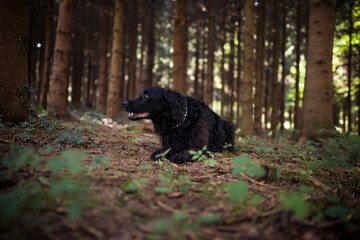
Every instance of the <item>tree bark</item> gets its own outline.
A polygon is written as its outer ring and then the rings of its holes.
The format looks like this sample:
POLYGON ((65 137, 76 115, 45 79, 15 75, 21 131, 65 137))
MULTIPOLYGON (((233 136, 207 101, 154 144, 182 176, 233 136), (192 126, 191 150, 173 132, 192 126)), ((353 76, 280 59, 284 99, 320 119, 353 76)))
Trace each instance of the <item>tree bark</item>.
POLYGON ((351 108, 352 110, 351 95, 351 91, 352 63, 352 43, 353 23, 353 15, 352 17, 353 7, 354 3, 351 1, 349 1, 349 17, 348 15, 349 21, 349 47, 348 51, 347 68, 348 66, 347 79, 348 90, 347 97, 347 108, 348 127, 347 132, 349 135, 352 131, 352 115, 351 108))
POLYGON ((187 40, 186 38, 188 29, 187 28, 187 20, 186 22, 187 14, 187 0, 176 0, 175 3, 174 25, 173 44, 173 72, 172 70, 173 86, 174 90, 186 95, 187 86, 186 82, 186 78, 187 60, 186 62, 187 56, 187 51, 184 49, 187 49, 187 40))
POLYGON ((106 115, 110 118, 114 120, 118 119, 119 109, 120 84, 122 57, 122 52, 123 30, 123 20, 124 4, 124 0, 115 0, 114 20, 113 29, 113 40, 112 45, 111 64, 109 84, 108 90, 107 103, 106 115))
POLYGON ((208 35, 208 45, 207 60, 207 64, 205 78, 205 90, 204 99, 206 103, 210 106, 212 105, 213 91, 213 74, 214 66, 213 68, 214 58, 214 35, 213 4, 213 0, 208 0, 208 30, 209 28, 208 35))
POLYGON ((256 51, 256 59, 255 66, 256 64, 255 75, 255 84, 254 107, 254 131, 256 135, 261 135, 262 131, 261 122, 262 111, 262 107, 263 89, 264 79, 263 75, 264 71, 264 41, 265 21, 266 15, 265 17, 265 12, 266 0, 258 0, 257 24, 257 28, 256 51))
POLYGON ((320 135, 316 132, 321 129, 328 129, 333 127, 332 116, 332 58, 335 16, 335 0, 310 0, 309 5, 309 32, 308 37, 307 60, 306 70, 307 74, 305 81, 303 117, 303 122, 300 135, 299 142, 303 143, 320 135))
POLYGON ((286 52, 286 34, 287 36, 286 29, 286 9, 287 11, 286 5, 286 1, 285 1, 281 4, 283 4, 282 9, 282 28, 281 55, 282 73, 281 77, 280 96, 280 129, 282 134, 284 130, 285 114, 285 100, 286 102, 285 95, 285 91, 286 65, 285 50, 286 52))
MULTIPOLYGON (((200 62, 199 64, 200 58, 200 38, 196 38, 195 49, 196 47, 195 54, 195 59, 194 84, 194 97, 197 99, 199 99, 200 95, 200 81, 199 77, 200 73, 200 62)), ((201 35, 201 31, 199 27, 197 27, 196 32, 199 37, 201 35)))
POLYGON ((137 59, 136 55, 137 43, 137 25, 138 9, 137 4, 138 6, 138 0, 134 0, 132 4, 133 4, 132 8, 133 8, 132 14, 130 34, 129 61, 129 99, 131 99, 135 98, 136 94, 136 69, 137 59))
POLYGON ((145 80, 146 82, 145 87, 148 87, 153 86, 153 72, 155 53, 155 1, 151 0, 150 5, 149 27, 148 34, 148 49, 147 56, 146 73, 145 80))
POLYGON ((107 75, 108 65, 108 59, 107 55, 108 51, 109 29, 109 11, 107 2, 105 3, 104 4, 102 14, 101 13, 102 18, 102 22, 104 27, 102 33, 101 32, 100 49, 100 65, 99 80, 97 90, 97 96, 98 94, 97 103, 97 110, 100 112, 104 112, 106 111, 106 107, 107 85, 107 79, 108 73, 107 75))
POLYGON ((1 0, 0 3, 0 73, 0 114, 3 121, 16 123, 29 120, 30 116, 29 106, 30 107, 29 91, 24 87, 29 86, 27 77, 28 71, 28 61, 27 56, 28 48, 29 22, 30 4, 28 0, 14 1, 1 0))
POLYGON ((274 21, 273 26, 273 48, 272 71, 272 86, 271 105, 272 109, 271 116, 271 125, 272 137, 275 138, 276 134, 276 128, 278 124, 279 112, 279 93, 280 93, 278 85, 278 76, 279 54, 279 41, 280 37, 279 26, 279 10, 278 12, 279 6, 279 0, 274 0, 274 18, 273 16, 274 21))
POLYGON ((295 47, 296 61, 295 59, 296 65, 295 86, 295 94, 294 121, 294 127, 295 129, 299 129, 300 125, 300 121, 299 117, 300 113, 299 104, 300 98, 299 96, 300 92, 299 88, 300 80, 300 55, 301 35, 301 17, 302 1, 304 0, 297 0, 296 17, 296 42, 295 47))
POLYGON ((242 135, 254 135, 253 116, 253 110, 252 103, 253 105, 252 96, 253 79, 254 67, 254 58, 253 54, 254 46, 254 0, 245 0, 245 20, 244 43, 245 48, 244 51, 244 78, 242 86, 243 91, 242 96, 243 115, 242 118, 242 135))
POLYGON ((48 111, 49 115, 54 115, 61 119, 68 119, 71 117, 67 109, 67 83, 69 68, 69 52, 70 46, 71 24, 73 4, 72 0, 60 0, 58 22, 57 26, 55 43, 54 58, 51 81, 50 83, 48 111))
POLYGON ((51 64, 50 64, 52 44, 51 41, 51 26, 52 18, 53 4, 53 0, 47 0, 46 24, 45 42, 45 46, 44 61, 42 73, 42 79, 41 83, 42 83, 39 102, 44 108, 47 108, 47 99, 49 87, 50 72, 50 68, 51 64))

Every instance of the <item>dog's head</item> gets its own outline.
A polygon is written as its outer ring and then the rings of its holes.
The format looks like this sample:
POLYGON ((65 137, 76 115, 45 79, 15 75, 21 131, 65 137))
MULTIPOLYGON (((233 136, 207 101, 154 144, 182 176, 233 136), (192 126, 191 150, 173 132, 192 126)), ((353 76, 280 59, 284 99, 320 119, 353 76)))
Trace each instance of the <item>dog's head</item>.
POLYGON ((181 101, 182 96, 177 92, 158 87, 149 87, 151 88, 146 88, 140 93, 138 98, 132 100, 128 100, 123 102, 124 109, 129 113, 127 117, 131 120, 149 119, 157 121, 163 121, 166 117, 167 119, 171 118, 173 121, 177 122, 182 120, 183 112, 183 104, 181 101), (180 111, 180 114, 176 113, 180 111))

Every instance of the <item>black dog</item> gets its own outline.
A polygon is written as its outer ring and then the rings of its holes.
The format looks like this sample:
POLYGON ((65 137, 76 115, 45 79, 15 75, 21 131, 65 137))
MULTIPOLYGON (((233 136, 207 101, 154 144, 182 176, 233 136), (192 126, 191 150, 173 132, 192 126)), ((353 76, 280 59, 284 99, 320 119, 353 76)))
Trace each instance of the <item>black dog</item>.
POLYGON ((235 128, 233 124, 222 119, 208 107, 205 103, 190 97, 186 97, 175 91, 165 89, 158 87, 145 88, 136 99, 122 102, 125 109, 129 113, 127 117, 131 120, 151 119, 154 125, 155 131, 161 138, 162 148, 156 151, 151 155, 151 159, 155 161, 160 159, 161 155, 170 149, 166 154, 166 158, 175 163, 180 164, 186 162, 192 161, 192 155, 188 152, 191 150, 198 150, 206 146, 208 151, 215 152, 223 151, 225 145, 232 146, 234 142, 234 132, 235 128))

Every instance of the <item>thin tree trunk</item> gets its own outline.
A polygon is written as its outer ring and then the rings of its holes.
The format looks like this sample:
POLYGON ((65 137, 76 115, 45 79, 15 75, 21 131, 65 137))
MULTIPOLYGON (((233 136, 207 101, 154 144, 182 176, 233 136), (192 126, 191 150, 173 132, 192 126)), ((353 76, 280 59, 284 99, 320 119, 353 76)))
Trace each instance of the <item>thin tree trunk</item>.
POLYGON ((295 87, 295 94, 294 121, 294 127, 295 129, 299 129, 300 125, 300 121, 299 117, 300 113, 299 106, 300 97, 299 96, 300 92, 299 88, 300 80, 300 55, 301 35, 301 18, 302 0, 297 0, 296 17, 296 42, 295 47, 296 61, 295 59, 296 64, 295 87))
MULTIPOLYGON (((305 81, 303 117, 303 122, 300 135, 299 142, 303 143, 320 135, 316 132, 321 129, 333 129, 332 114, 332 56, 335 20, 335 0, 310 0, 309 5, 309 27, 306 70, 307 74, 305 81)), ((321 136, 326 137, 326 133, 321 136)))
POLYGON ((226 58, 225 54, 225 50, 224 46, 226 42, 226 28, 225 28, 227 12, 226 9, 227 4, 226 0, 223 5, 222 21, 221 26, 221 34, 220 39, 221 37, 221 44, 220 49, 221 47, 221 61, 220 66, 221 64, 220 73, 221 81, 222 85, 221 92, 221 116, 226 116, 226 110, 225 106, 226 106, 225 102, 226 98, 226 93, 225 88, 227 88, 227 84, 225 74, 225 58, 226 58))
POLYGON ((262 106, 263 91, 264 77, 263 79, 264 73, 264 41, 265 21, 266 15, 265 17, 265 13, 266 0, 258 0, 257 24, 257 28, 256 51, 256 59, 255 66, 256 64, 255 75, 255 84, 254 107, 254 133, 261 136, 262 130, 261 124, 262 106))
POLYGON ((276 134, 276 128, 278 124, 279 110, 279 98, 278 77, 278 73, 279 51, 279 41, 280 37, 279 26, 279 11, 278 13, 279 5, 279 0, 274 0, 274 13, 273 34, 274 38, 273 43, 273 49, 272 72, 272 89, 271 104, 272 108, 271 119, 271 125, 272 137, 275 138, 276 134))
POLYGON ((235 49, 234 36, 235 28, 235 24, 233 21, 232 17, 231 16, 230 25, 230 45, 229 64, 228 80, 229 88, 229 93, 228 91, 229 97, 228 107, 229 105, 228 119, 231 121, 235 120, 234 119, 234 108, 233 110, 234 102, 234 58, 235 54, 234 53, 235 49))
POLYGON ((0 114, 3 121, 16 123, 23 121, 28 121, 30 117, 30 100, 28 92, 25 89, 25 85, 29 86, 27 81, 28 67, 28 62, 27 55, 28 51, 29 21, 30 5, 29 1, 19 0, 21 1, 0 1, 0 27, 1 31, 0 48, 0 101, 0 114))
POLYGON ((114 120, 118 119, 119 109, 120 81, 122 58, 122 52, 123 30, 123 20, 124 4, 124 0, 115 0, 114 20, 113 29, 113 38, 111 60, 111 64, 109 84, 108 91, 107 104, 106 115, 114 120))
POLYGON ((254 0, 245 0, 245 23, 244 44, 245 48, 244 53, 244 78, 242 86, 243 91, 242 96, 243 113, 242 120, 242 135, 254 135, 253 116, 253 107, 252 94, 254 67, 254 58, 253 54, 254 46, 254 0))
POLYGON ((107 78, 108 60, 107 55, 108 51, 109 29, 109 15, 108 11, 109 11, 107 2, 106 4, 105 2, 104 5, 102 15, 102 20, 104 28, 101 36, 100 45, 100 73, 97 91, 98 93, 97 103, 97 107, 98 111, 103 112, 107 111, 106 110, 106 106, 107 86, 107 78))
POLYGON ((60 2, 59 9, 58 22, 57 27, 55 43, 54 58, 52 74, 50 85, 49 94, 49 98, 48 111, 49 115, 54 115, 62 119, 66 119, 71 117, 67 109, 67 83, 69 68, 69 54, 70 44, 71 24, 73 4, 72 0, 63 0, 60 2))
POLYGON ((214 66, 213 68, 214 58, 214 37, 213 8, 213 0, 208 0, 208 29, 209 27, 208 36, 208 44, 207 61, 207 65, 205 79, 205 102, 210 106, 212 105, 213 91, 213 72, 214 66))
POLYGON ((176 0, 175 3, 174 25, 173 44, 173 50, 174 48, 173 57, 173 72, 172 70, 173 86, 174 90, 186 95, 186 76, 186 65, 187 51, 184 50, 187 48, 186 38, 187 32, 186 18, 187 6, 187 0, 176 0))
MULTIPOLYGON (((194 86, 194 97, 198 99, 199 99, 200 93, 200 86, 199 77, 200 71, 199 69, 200 65, 199 60, 200 62, 200 38, 196 38, 195 49, 196 47, 195 54, 195 61, 194 86)), ((195 30, 198 36, 202 35, 200 33, 201 31, 199 27, 195 30)))
POLYGON ((51 64, 50 64, 52 44, 51 43, 51 28, 53 5, 53 0, 47 0, 46 24, 45 48, 44 61, 42 75, 42 84, 39 103, 45 108, 47 107, 47 98, 49 87, 50 70, 51 64))
POLYGON ((136 55, 137 43, 137 25, 138 9, 137 4, 138 6, 138 0, 134 0, 132 8, 133 8, 132 15, 131 24, 130 22, 131 27, 130 32, 129 62, 129 99, 131 99, 135 98, 136 94, 136 69, 137 59, 136 55))
POLYGON ((151 0, 150 5, 149 27, 148 36, 148 52, 147 56, 146 73, 146 83, 145 87, 148 87, 153 86, 153 69, 154 65, 155 49, 155 0, 151 0))
POLYGON ((147 19, 147 1, 142 0, 141 3, 141 38, 140 57, 139 70, 138 92, 139 92, 146 86, 146 82, 144 78, 145 60, 145 54, 144 54, 146 47, 146 23, 148 22, 147 19))
POLYGON ((348 130, 349 135, 352 131, 352 115, 351 108, 352 110, 351 95, 351 87, 352 67, 352 43, 353 23, 353 15, 352 17, 353 5, 354 3, 351 1, 349 1, 349 46, 348 53, 347 68, 348 66, 347 79, 348 90, 347 99, 347 106, 348 130))
POLYGON ((237 82, 237 87, 236 91, 237 95, 237 114, 236 124, 240 129, 241 121, 241 113, 240 115, 241 107, 241 89, 240 91, 241 87, 242 82, 241 82, 243 71, 242 65, 243 55, 243 51, 241 45, 241 40, 242 21, 242 12, 243 4, 242 2, 238 2, 239 6, 238 7, 239 20, 238 18, 239 24, 237 28, 238 39, 237 58, 237 67, 238 71, 237 82))
POLYGON ((280 129, 283 134, 284 129, 285 115, 285 88, 286 68, 286 60, 285 56, 286 46, 286 34, 287 36, 286 29, 286 9, 287 11, 286 5, 286 1, 283 2, 282 15, 282 39, 281 44, 282 42, 281 53, 282 74, 281 77, 281 85, 280 90, 281 88, 280 101, 280 129))

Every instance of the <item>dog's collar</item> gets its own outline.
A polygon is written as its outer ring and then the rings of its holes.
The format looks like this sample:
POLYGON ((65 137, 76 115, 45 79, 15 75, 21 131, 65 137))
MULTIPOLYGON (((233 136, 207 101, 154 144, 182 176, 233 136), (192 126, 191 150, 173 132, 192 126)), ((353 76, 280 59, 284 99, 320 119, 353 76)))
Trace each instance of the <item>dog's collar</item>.
POLYGON ((184 101, 185 105, 185 111, 184 116, 181 122, 177 124, 178 125, 172 127, 171 129, 174 129, 179 127, 184 123, 188 113, 188 107, 187 102, 185 97, 184 101))

